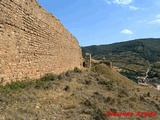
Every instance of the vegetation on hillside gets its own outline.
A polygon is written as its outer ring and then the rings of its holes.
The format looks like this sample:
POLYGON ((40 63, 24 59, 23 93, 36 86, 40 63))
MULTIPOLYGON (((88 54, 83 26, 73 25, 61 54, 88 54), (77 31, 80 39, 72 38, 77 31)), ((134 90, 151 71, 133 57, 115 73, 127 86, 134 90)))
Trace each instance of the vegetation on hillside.
POLYGON ((103 64, 96 64, 98 65, 92 66, 91 70, 87 69, 81 70, 76 68, 72 71, 65 72, 59 75, 48 74, 41 78, 33 81, 28 80, 19 82, 12 83, 5 86, 0 86, 0 118, 3 120, 37 120, 49 120, 47 119, 56 120, 117 120, 121 120, 125 119, 130 120, 137 119, 135 120, 140 120, 144 118, 143 116, 136 116, 137 111, 144 112, 148 112, 152 111, 157 113, 157 115, 153 117, 147 117, 144 119, 149 120, 151 119, 156 120, 160 119, 160 96, 158 91, 152 88, 148 88, 139 86, 125 77, 120 74, 113 69, 103 64), (107 111, 122 112, 132 112, 136 114, 131 117, 107 117, 106 114, 107 111))
POLYGON ((93 54, 92 55, 92 57, 95 59, 101 59, 105 58, 112 61, 114 65, 122 69, 121 73, 131 79, 135 80, 135 77, 138 76, 143 76, 149 67, 150 71, 151 70, 149 74, 150 74, 150 78, 152 75, 152 78, 156 77, 160 78, 160 70, 159 72, 160 64, 159 65, 160 57, 160 39, 157 39, 150 38, 146 39, 140 39, 124 42, 116 43, 108 45, 90 46, 86 47, 82 47, 83 56, 86 52, 93 54))

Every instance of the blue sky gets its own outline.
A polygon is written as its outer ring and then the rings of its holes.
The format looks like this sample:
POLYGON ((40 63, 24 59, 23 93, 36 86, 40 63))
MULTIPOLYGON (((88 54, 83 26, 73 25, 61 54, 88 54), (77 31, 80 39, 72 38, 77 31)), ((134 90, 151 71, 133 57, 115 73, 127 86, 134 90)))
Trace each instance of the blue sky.
POLYGON ((141 38, 160 38, 160 0, 37 0, 42 7, 55 16, 59 19, 62 23, 78 40, 80 45, 83 46, 93 45, 108 44, 118 42, 131 40, 141 38))

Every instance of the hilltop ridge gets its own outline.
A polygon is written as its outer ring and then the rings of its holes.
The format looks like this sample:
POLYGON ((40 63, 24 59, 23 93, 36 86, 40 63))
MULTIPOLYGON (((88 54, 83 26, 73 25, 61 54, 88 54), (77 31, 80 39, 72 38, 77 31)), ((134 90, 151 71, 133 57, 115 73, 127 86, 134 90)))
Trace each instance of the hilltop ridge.
POLYGON ((156 79, 160 79, 160 70, 159 72, 160 64, 159 65, 160 57, 160 39, 158 38, 148 38, 144 39, 138 39, 130 41, 121 42, 107 45, 98 45, 100 46, 93 45, 95 46, 82 47, 83 56, 86 52, 93 54, 92 55, 92 57, 95 59, 101 59, 105 58, 111 60, 115 66, 116 66, 122 69, 121 73, 126 76, 134 80, 135 80, 135 77, 144 75, 148 68, 150 69, 149 76, 151 79, 155 77, 156 79))
POLYGON ((131 51, 139 54, 144 58, 151 62, 153 62, 159 60, 160 60, 160 53, 157 51, 160 51, 160 46, 159 48, 160 43, 160 39, 158 38, 145 38, 147 39, 143 38, 145 39, 138 39, 129 41, 113 43, 114 44, 102 45, 95 45, 83 47, 82 46, 83 54, 87 52, 91 53, 94 58, 96 55, 100 55, 99 56, 104 54, 108 54, 109 52, 114 53, 119 53, 129 51, 131 51))

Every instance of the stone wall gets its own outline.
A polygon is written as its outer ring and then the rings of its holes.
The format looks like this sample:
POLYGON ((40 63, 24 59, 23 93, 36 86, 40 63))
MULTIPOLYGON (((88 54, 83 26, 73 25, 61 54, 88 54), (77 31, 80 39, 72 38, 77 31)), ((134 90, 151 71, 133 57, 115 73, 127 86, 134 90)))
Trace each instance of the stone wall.
POLYGON ((65 29, 65 28, 56 17, 52 15, 46 11, 34 0, 0 0, 0 81, 3 81, 4 83, 18 80, 22 80, 27 77, 33 79, 42 76, 47 73, 54 73, 58 74, 75 68, 76 67, 80 68, 82 64, 82 56, 81 49, 78 42, 74 36, 65 29))

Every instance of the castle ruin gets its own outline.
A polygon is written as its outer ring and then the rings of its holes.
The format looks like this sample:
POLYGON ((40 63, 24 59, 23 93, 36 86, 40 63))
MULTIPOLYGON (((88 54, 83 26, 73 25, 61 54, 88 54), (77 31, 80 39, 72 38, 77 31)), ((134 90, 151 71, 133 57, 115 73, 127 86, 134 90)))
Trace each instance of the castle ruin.
POLYGON ((38 78, 42 76, 47 73, 53 73, 58 74, 75 68, 76 67, 80 68, 82 64, 82 56, 81 49, 78 42, 74 36, 66 30, 66 29, 56 17, 46 11, 38 4, 36 0, 0 0, 0 81, 5 83, 18 80, 22 80, 28 77, 32 79, 38 78))

